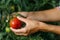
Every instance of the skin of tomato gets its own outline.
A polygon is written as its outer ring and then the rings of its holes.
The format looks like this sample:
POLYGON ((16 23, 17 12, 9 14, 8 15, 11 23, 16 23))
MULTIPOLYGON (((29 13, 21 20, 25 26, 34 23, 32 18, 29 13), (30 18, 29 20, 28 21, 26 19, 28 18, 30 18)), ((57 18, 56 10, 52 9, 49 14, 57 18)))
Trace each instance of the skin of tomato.
POLYGON ((9 27, 5 27, 7 28, 5 29, 8 34, 10 32, 10 28, 9 27))
POLYGON ((10 22, 10 27, 14 28, 15 29, 21 28, 22 22, 15 17, 16 18, 13 18, 10 22))

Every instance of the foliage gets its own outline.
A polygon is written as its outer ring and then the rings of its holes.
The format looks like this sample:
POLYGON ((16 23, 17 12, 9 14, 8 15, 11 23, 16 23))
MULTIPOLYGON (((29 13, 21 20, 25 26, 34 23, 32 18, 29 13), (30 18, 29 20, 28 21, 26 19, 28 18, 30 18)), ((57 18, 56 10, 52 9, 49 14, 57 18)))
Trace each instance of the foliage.
MULTIPOLYGON (((0 40, 60 40, 60 36, 53 33, 49 33, 48 31, 48 33, 42 32, 38 32, 34 34, 30 35, 26 37, 22 36, 18 36, 13 33, 14 32, 7 33, 5 29, 7 28, 5 27, 9 27, 9 21, 11 18, 12 16, 10 15, 14 12, 28 11, 36 11, 50 9, 56 7, 60 5, 60 1, 58 0, 0 0, 0 40)), ((48 22, 51 24, 60 25, 60 23, 58 22, 48 22)))

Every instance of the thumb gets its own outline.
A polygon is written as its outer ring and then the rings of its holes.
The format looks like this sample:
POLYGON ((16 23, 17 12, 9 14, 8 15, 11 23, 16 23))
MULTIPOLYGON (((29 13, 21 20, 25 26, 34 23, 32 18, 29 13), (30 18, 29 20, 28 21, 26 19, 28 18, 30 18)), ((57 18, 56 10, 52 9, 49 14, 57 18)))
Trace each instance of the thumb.
POLYGON ((23 22, 27 23, 27 19, 17 16, 17 18, 23 22))

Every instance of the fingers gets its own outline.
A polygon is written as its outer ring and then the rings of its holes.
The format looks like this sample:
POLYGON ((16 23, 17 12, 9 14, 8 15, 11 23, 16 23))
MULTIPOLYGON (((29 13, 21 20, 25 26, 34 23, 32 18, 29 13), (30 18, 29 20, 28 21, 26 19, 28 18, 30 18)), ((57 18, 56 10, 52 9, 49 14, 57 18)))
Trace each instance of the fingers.
POLYGON ((28 35, 25 28, 17 29, 9 28, 17 35, 27 36, 28 35))
POLYGON ((27 19, 17 16, 18 19, 26 23, 27 23, 27 19))
POLYGON ((25 17, 27 17, 28 16, 28 12, 16 12, 19 14, 25 17))
POLYGON ((16 35, 27 36, 29 35, 25 33, 15 33, 16 35))
POLYGON ((25 28, 17 29, 9 28, 15 33, 25 33, 26 31, 26 29, 25 28))

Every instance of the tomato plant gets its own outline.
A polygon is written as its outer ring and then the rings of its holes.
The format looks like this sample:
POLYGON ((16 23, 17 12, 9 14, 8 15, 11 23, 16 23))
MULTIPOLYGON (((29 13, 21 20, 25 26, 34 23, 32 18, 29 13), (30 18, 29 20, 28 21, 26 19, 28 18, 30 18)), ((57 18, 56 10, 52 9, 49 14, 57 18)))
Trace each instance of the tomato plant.
MULTIPOLYGON (((17 36, 12 32, 9 31, 9 29, 10 25, 9 27, 10 22, 8 22, 12 19, 10 18, 14 19, 11 17, 17 17, 12 13, 18 14, 14 12, 24 12, 25 10, 25 12, 29 11, 27 12, 34 11, 32 12, 37 11, 49 9, 56 7, 60 5, 60 0, 0 0, 0 40, 60 40, 60 35, 57 35, 53 33, 48 32, 50 33, 40 32, 38 32, 32 35, 26 36, 28 37, 21 36, 17 36), (9 33, 10 34, 7 33, 8 31, 9 33), (6 17, 9 16, 8 18, 6 17), (14 15, 11 15, 12 14, 14 15), (9 21, 6 21, 7 20, 9 21), (5 33, 5 31, 6 31, 6 32, 5 33)), ((60 25, 60 22, 47 22, 50 24, 60 25)), ((22 26, 25 26, 24 22, 23 24, 22 22, 22 26)), ((12 26, 11 25, 11 27, 12 27, 12 26)))
POLYGON ((18 19, 15 17, 14 18, 10 20, 10 27, 14 28, 15 29, 21 28, 22 22, 18 19))

